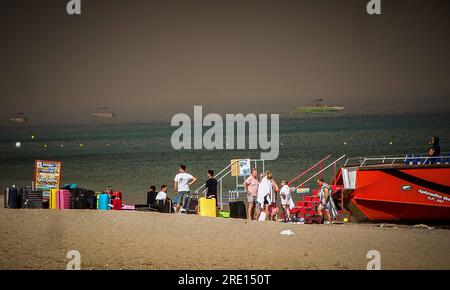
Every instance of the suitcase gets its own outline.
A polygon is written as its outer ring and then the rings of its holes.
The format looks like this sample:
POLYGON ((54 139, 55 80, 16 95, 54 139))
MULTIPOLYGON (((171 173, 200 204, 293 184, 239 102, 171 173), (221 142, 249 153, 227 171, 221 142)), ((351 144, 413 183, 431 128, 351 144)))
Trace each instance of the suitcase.
POLYGON ((89 209, 97 209, 97 206, 95 192, 91 190, 86 190, 85 193, 86 208, 89 209))
POLYGON ((22 197, 23 204, 23 208, 32 209, 42 209, 43 205, 43 192, 39 190, 37 191, 32 191, 26 190, 23 194, 23 199, 22 197))
POLYGON ((49 199, 49 209, 57 209, 57 201, 58 189, 52 189, 50 190, 49 199))
POLYGON ((243 201, 235 201, 233 202, 229 202, 230 212, 230 217, 233 218, 247 219, 247 214, 245 205, 243 201))
POLYGON ((19 200, 20 195, 19 194, 19 189, 15 187, 9 187, 11 188, 6 188, 4 200, 4 207, 7 208, 11 208, 13 209, 20 208, 21 202, 22 202, 20 198, 19 200))
POLYGON ((205 197, 203 197, 198 200, 199 206, 199 214, 200 216, 211 217, 216 217, 216 200, 215 198, 211 198, 209 199, 205 197))
POLYGON ((102 193, 97 196, 97 209, 100 210, 109 210, 110 208, 110 197, 109 195, 105 193, 102 193))
POLYGON ((192 194, 190 197, 186 197, 185 201, 184 205, 185 204, 186 213, 189 214, 195 214, 197 211, 198 203, 198 199, 195 195, 195 198, 192 194))
POLYGON ((86 196, 85 194, 86 190, 84 189, 77 188, 73 189, 69 189, 70 193, 71 206, 69 207, 72 209, 86 209, 87 207, 86 196))
POLYGON ((18 209, 23 208, 23 198, 24 192, 31 191, 31 187, 26 187, 24 188, 19 188, 17 191, 17 197, 16 208, 18 209))
POLYGON ((61 209, 59 210, 66 209, 70 209, 71 203, 70 193, 68 190, 64 189, 61 189, 57 191, 56 196, 56 209, 61 209))
POLYGON ((115 199, 113 199, 112 202, 112 210, 122 210, 122 200, 117 198, 115 199))
POLYGON ((111 197, 112 205, 112 209, 115 210, 122 210, 122 192, 114 192, 109 196, 111 197))
POLYGON ((172 201, 169 199, 166 199, 162 200, 157 200, 156 204, 157 208, 157 211, 160 213, 171 213, 172 209, 172 201))

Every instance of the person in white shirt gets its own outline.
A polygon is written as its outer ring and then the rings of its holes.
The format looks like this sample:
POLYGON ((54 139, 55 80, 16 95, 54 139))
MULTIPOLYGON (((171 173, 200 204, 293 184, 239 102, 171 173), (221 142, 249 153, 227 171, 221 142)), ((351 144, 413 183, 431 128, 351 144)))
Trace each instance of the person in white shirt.
POLYGON ((281 185, 282 186, 280 192, 281 204, 283 209, 285 222, 286 221, 289 220, 290 216, 290 215, 291 195, 289 186, 288 185, 286 180, 282 180, 281 185))
POLYGON ((273 177, 271 172, 267 172, 266 176, 262 179, 260 183, 258 188, 257 203, 257 220, 261 219, 260 218, 261 213, 264 212, 265 215, 264 220, 267 220, 269 217, 269 206, 272 202, 272 198, 274 190, 273 184, 272 179, 273 181, 273 177))
POLYGON ((182 164, 179 167, 179 173, 175 176, 174 181, 174 191, 177 196, 177 201, 176 210, 177 214, 180 210, 181 205, 182 206, 185 201, 185 197, 188 197, 189 195, 190 190, 190 186, 196 182, 197 178, 186 172, 186 166, 182 164))
POLYGON ((161 190, 157 195, 155 199, 157 201, 161 200, 165 200, 167 197, 167 187, 166 185, 162 185, 161 188, 161 190))

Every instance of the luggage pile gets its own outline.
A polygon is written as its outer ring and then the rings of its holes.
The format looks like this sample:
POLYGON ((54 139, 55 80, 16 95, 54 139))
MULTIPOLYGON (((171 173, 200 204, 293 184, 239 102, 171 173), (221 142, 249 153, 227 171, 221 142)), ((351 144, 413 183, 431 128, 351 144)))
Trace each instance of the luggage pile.
POLYGON ((31 187, 27 187, 19 188, 15 186, 7 187, 5 191, 4 204, 5 208, 18 209, 23 208, 36 209, 43 208, 43 196, 42 191, 31 191, 31 187))
POLYGON ((57 209, 61 210, 68 209, 112 210, 121 210, 124 208, 128 210, 133 209, 134 211, 134 206, 124 206, 122 202, 123 198, 122 192, 110 190, 106 192, 95 193, 95 191, 86 189, 79 187, 75 184, 68 184, 59 189, 51 189, 47 200, 41 190, 34 191, 29 187, 18 188, 14 185, 5 189, 4 208, 17 209, 25 208, 28 209, 57 209))
MULTIPOLYGON (((30 187, 18 188, 14 186, 6 188, 4 203, 5 208, 19 209, 23 208, 30 209, 48 209, 55 210, 78 209, 101 210, 105 211, 112 210, 126 210, 149 211, 164 213, 175 213, 174 204, 170 198, 158 201, 152 205, 134 205, 132 206, 123 204, 123 193, 109 188, 104 192, 97 192, 80 187, 76 184, 67 184, 59 189, 51 189, 47 200, 44 196, 42 191, 33 191, 30 187)), ((185 199, 182 204, 185 214, 197 214, 201 216, 208 217, 238 218, 247 219, 247 214, 245 205, 243 201, 230 200, 229 205, 229 211, 221 211, 217 213, 215 198, 199 197, 195 194, 190 194, 185 199)))

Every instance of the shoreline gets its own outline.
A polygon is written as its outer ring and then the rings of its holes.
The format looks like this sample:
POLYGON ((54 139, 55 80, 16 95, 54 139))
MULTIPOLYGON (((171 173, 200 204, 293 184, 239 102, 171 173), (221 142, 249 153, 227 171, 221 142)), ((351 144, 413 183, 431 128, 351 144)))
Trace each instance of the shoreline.
POLYGON ((0 269, 65 269, 67 251, 78 250, 81 254, 81 269, 355 269, 365 269, 368 262, 367 251, 378 250, 381 254, 381 269, 450 269, 450 254, 446 249, 450 241, 450 231, 436 228, 431 230, 409 226, 379 227, 375 224, 303 225, 269 222, 261 222, 233 219, 211 218, 182 214, 163 214, 146 212, 79 210, 18 210, 1 208, 0 213, 1 224, 0 229, 0 269), (288 229, 294 232, 294 236, 284 236, 279 233, 288 229))

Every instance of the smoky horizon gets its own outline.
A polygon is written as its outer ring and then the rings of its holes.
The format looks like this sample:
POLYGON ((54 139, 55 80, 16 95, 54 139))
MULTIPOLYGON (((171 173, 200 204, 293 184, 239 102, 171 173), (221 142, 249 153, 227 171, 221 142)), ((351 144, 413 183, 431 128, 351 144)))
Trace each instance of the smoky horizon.
POLYGON ((382 0, 382 15, 367 15, 365 0, 298 0, 226 1, 188 0, 154 1, 82 0, 82 15, 67 15, 66 1, 50 0, 36 1, 14 0, 3 3, 0 13, 0 34, 2 38, 0 74, 0 124, 6 123, 13 114, 22 113, 34 123, 86 122, 92 119, 92 113, 100 111, 113 112, 119 121, 168 121, 176 113, 192 113, 194 105, 202 105, 207 112, 225 113, 250 112, 279 113, 288 117, 298 106, 315 106, 314 99, 324 98, 327 105, 346 107, 342 115, 418 112, 447 114, 450 108, 450 2, 443 0, 382 0))

